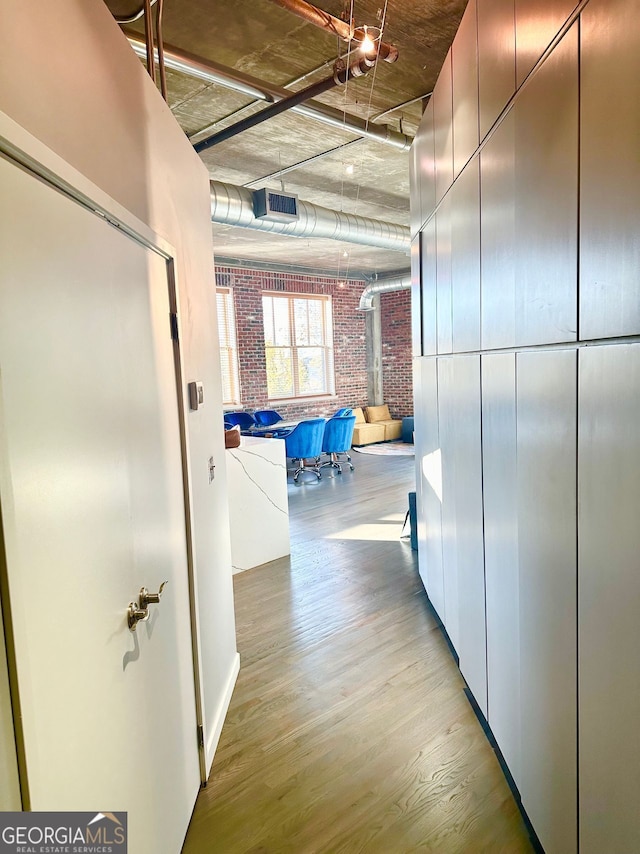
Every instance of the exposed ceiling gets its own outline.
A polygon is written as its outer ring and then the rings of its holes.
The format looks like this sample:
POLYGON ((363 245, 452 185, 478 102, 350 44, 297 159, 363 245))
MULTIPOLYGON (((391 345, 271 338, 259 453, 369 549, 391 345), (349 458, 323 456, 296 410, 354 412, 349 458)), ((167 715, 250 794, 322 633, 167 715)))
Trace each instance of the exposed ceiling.
MULTIPOLYGON (((358 137, 354 132, 330 126, 288 111, 201 153, 213 179, 239 185, 266 186, 295 193, 302 199, 321 206, 409 226, 409 152, 366 139, 341 148, 358 137), (338 149, 326 156, 278 176, 278 171, 332 149, 338 149)), ((304 75, 305 79, 290 86, 294 92, 331 74, 331 63, 348 48, 334 36, 282 9, 272 0, 164 0, 164 40, 168 45, 245 73, 273 85, 286 86, 304 75)), ((393 64, 381 62, 367 75, 317 97, 317 101, 378 124, 383 124, 412 137, 418 125, 426 96, 431 92, 466 5, 466 0, 387 0, 383 39, 399 48, 399 60, 393 64), (419 100, 394 111, 386 112, 415 98, 419 100)), ((296 238, 213 224, 214 247, 217 257, 336 271, 339 276, 361 273, 371 274, 407 269, 409 257, 398 252, 321 239, 296 238)), ((224 87, 171 70, 167 72, 168 104, 187 135, 197 142, 204 128, 217 131, 265 106, 224 87)), ((380 26, 385 9, 385 0, 353 0, 356 25, 380 26)), ((339 18, 350 5, 350 0, 320 0, 315 4, 339 18)), ((114 14, 131 8, 132 0, 106 0, 114 14)), ((127 27, 143 33, 141 21, 127 27)))

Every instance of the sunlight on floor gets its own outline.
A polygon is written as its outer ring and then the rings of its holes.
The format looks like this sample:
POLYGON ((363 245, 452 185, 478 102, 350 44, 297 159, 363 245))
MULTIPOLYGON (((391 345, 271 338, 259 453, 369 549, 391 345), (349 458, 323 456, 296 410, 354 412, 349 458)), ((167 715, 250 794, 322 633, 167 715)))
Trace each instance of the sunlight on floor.
POLYGON ((405 514, 399 513, 394 513, 380 518, 377 522, 360 524, 334 533, 327 536, 327 539, 350 540, 381 541, 399 541, 405 514))

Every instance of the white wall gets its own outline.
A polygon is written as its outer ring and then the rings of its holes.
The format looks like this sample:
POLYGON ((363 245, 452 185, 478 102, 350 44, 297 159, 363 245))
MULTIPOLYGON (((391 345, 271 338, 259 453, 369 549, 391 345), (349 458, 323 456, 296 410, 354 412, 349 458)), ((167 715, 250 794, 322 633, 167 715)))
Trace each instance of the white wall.
POLYGON ((205 390, 205 406, 187 417, 187 436, 191 475, 193 527, 200 621, 200 644, 208 760, 210 764, 239 664, 236 650, 218 350, 208 174, 101 0, 65 0, 44 4, 35 0, 0 0, 0 109, 177 249, 176 271, 182 334, 181 349, 186 380, 202 380, 205 390), (212 456, 216 465, 213 484, 208 482, 208 460, 212 456))

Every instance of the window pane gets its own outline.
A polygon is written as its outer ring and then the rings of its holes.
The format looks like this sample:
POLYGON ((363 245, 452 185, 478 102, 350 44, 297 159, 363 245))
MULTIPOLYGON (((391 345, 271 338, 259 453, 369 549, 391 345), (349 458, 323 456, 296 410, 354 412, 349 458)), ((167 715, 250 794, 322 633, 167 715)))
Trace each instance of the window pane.
POLYGON ((293 366, 292 351, 288 348, 274 348, 266 347, 266 361, 268 392, 269 398, 290 397, 294 396, 295 392, 293 380, 293 366))
POLYGON ((298 362, 298 382, 300 394, 307 394, 322 393, 328 390, 327 383, 325 357, 323 348, 304 347, 297 350, 298 362))
POLYGON ((275 345, 273 316, 273 300, 271 297, 263 296, 263 317, 265 341, 266 345, 275 345))
POLYGON ((323 309, 324 305, 321 301, 309 301, 308 312, 308 341, 306 343, 313 345, 325 345, 324 336, 323 309))
POLYGON ((232 365, 230 352, 225 348, 221 348, 220 351, 221 366, 222 382, 222 394, 224 403, 231 402, 234 400, 234 390, 232 386, 232 365))
POLYGON ((312 301, 304 299, 293 299, 294 307, 295 337, 295 342, 297 346, 309 344, 307 306, 312 301))
POLYGON ((235 320, 233 306, 233 295, 231 290, 218 290, 216 294, 216 299, 220 353, 223 404, 230 404, 239 403, 239 388, 235 320))
POLYGON ((288 346, 291 342, 290 332, 289 301, 287 298, 273 298, 274 336, 274 344, 278 346, 288 346))

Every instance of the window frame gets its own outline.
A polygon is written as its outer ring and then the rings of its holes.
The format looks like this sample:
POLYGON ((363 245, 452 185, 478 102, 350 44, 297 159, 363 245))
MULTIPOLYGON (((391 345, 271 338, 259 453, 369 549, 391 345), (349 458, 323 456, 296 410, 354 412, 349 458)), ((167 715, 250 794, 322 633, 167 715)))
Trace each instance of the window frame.
MULTIPOLYGON (((332 297, 328 294, 315 294, 286 291, 263 290, 261 294, 263 311, 263 331, 265 354, 265 367, 268 362, 268 350, 291 350, 292 379, 293 393, 289 395, 279 393, 271 395, 269 388, 269 381, 267 375, 267 398, 271 403, 280 402, 307 401, 335 396, 335 371, 333 329, 333 314, 332 297), (322 344, 296 344, 295 300, 313 301, 320 303, 322 322, 322 344), (324 373, 326 380, 324 390, 304 392, 300 389, 298 351, 310 347, 321 349, 323 353, 324 373), (265 314, 264 298, 287 300, 287 308, 289 344, 285 345, 268 344, 265 314)), ((273 311, 271 317, 276 317, 273 311)))

